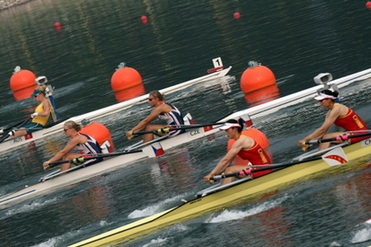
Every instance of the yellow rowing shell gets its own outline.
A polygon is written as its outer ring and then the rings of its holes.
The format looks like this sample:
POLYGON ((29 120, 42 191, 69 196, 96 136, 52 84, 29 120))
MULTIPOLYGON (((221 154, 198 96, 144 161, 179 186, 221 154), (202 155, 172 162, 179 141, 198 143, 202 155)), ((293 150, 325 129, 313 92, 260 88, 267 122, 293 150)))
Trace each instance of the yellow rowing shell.
MULTIPOLYGON (((133 241, 141 237, 155 233, 169 226, 177 223, 195 218, 201 215, 244 202, 262 194, 282 188, 295 182, 315 176, 319 176, 321 172, 329 172, 332 167, 321 159, 316 160, 293 165, 258 178, 241 183, 235 185, 227 188, 184 203, 178 206, 123 226, 88 239, 72 245, 69 247, 88 246, 105 246, 120 243, 125 243, 133 241)), ((371 153, 371 138, 359 142, 348 146, 342 147, 349 161, 346 165, 339 166, 348 169, 354 169, 355 160, 371 153)))

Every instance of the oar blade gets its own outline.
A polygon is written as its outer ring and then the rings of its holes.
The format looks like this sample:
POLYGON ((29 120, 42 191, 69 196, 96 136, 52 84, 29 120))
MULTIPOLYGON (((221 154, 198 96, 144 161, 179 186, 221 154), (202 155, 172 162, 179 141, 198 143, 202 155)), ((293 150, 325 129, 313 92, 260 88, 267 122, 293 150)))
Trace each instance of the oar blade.
POLYGON ((165 154, 165 152, 160 143, 153 143, 153 144, 143 147, 142 150, 147 156, 151 158, 161 156, 165 154))
POLYGON ((324 161, 331 166, 334 166, 344 164, 349 162, 349 160, 344 152, 343 148, 339 147, 328 152, 321 156, 324 161))

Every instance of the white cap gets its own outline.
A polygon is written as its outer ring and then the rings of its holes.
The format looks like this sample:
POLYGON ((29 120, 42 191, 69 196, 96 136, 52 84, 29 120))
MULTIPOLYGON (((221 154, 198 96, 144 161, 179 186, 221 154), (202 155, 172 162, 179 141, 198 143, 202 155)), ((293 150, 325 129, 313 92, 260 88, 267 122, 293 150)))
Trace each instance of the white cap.
POLYGON ((323 93, 319 93, 314 99, 318 101, 320 101, 326 99, 336 99, 336 97, 332 95, 330 95, 323 93))
POLYGON ((241 128, 241 127, 239 123, 226 123, 218 129, 222 130, 226 130, 232 127, 237 127, 241 128))

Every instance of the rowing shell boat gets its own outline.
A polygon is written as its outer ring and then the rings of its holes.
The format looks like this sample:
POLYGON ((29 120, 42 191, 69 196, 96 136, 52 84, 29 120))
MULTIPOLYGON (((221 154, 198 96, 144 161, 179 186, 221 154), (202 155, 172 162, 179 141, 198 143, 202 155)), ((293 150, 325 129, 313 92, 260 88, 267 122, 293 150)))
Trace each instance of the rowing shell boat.
MULTIPOLYGON (((98 164, 80 169, 62 176, 48 180, 43 183, 33 185, 5 197, 0 198, 0 209, 8 207, 25 200, 61 189, 67 185, 83 181, 95 176, 121 168, 135 161, 149 157, 148 153, 142 152, 143 153, 128 154, 110 159, 102 162, 98 164)), ((236 119, 243 118, 248 115, 256 117, 262 116, 270 112, 276 111, 287 106, 299 103, 309 98, 313 98, 317 91, 322 86, 318 86, 268 102, 251 108, 234 113, 217 122, 224 122, 232 118, 236 119)), ((165 151, 183 144, 194 141, 197 139, 214 134, 220 130, 211 126, 206 126, 187 130, 186 133, 173 137, 164 137, 159 139, 155 139, 153 143, 158 142, 161 147, 165 151)), ((342 87, 356 80, 360 80, 371 77, 371 69, 370 69, 333 81, 332 83, 342 87)))
MULTIPOLYGON (((293 165, 286 164, 285 168, 282 168, 276 171, 255 179, 244 179, 222 186, 199 192, 193 199, 181 203, 180 205, 167 210, 99 235, 77 243, 69 247, 109 246, 119 243, 127 243, 159 231, 176 223, 192 219, 204 214, 212 212, 244 202, 263 193, 268 193, 284 187, 300 180, 315 176, 323 172, 338 166, 343 167, 348 165, 350 170, 355 167, 350 162, 343 164, 338 162, 331 165, 321 159, 312 159, 312 161, 307 161, 297 162, 293 165)), ((350 161, 355 161, 359 158, 371 153, 371 137, 358 143, 336 148, 344 151, 346 158, 350 161)), ((335 149, 331 147, 322 157, 329 157, 335 149)))
MULTIPOLYGON (((146 94, 141 96, 122 102, 97 110, 81 115, 73 117, 65 121, 71 120, 77 123, 81 123, 85 119, 92 121, 102 117, 116 113, 132 106, 138 103, 142 102, 148 98, 148 94, 146 94)), ((64 122, 51 126, 47 128, 28 134, 25 136, 15 138, 11 138, 7 140, 0 144, 0 153, 5 151, 36 140, 41 139, 50 135, 57 134, 63 128, 64 122)), ((166 88, 158 91, 164 94, 169 94, 183 89, 193 85, 208 81, 213 80, 226 76, 232 67, 230 67, 223 69, 223 67, 218 67, 218 70, 214 72, 207 75, 166 88)))
POLYGON ((123 154, 116 157, 108 159, 93 165, 85 167, 79 166, 74 167, 67 171, 64 175, 52 173, 44 177, 40 178, 39 182, 33 185, 27 185, 22 189, 16 192, 7 195, 0 198, 0 209, 6 208, 26 200, 54 192, 60 190, 68 185, 87 180, 95 176, 113 171, 126 166, 136 161, 143 159, 156 157, 164 153, 164 151, 199 138, 209 135, 209 131, 217 131, 213 126, 206 126, 193 129, 175 137, 165 136, 161 137, 149 142, 137 145, 137 144, 127 148, 121 153, 123 154), (130 153, 134 150, 142 150, 142 152, 136 152, 130 153))
MULTIPOLYGON (((318 89, 322 88, 322 84, 314 87, 265 103, 228 116, 228 118, 238 118, 242 115, 246 115, 247 114, 254 118, 261 117, 276 111, 282 108, 299 103, 314 97, 318 89)), ((0 152, 2 152, 39 139, 58 133, 63 128, 64 122, 63 122, 52 127, 48 128, 20 137, 11 139, 0 144, 0 152)), ((80 123, 82 120, 87 119, 91 121, 123 110, 146 99, 149 95, 145 95, 88 113, 68 119, 80 123)), ((225 76, 230 70, 232 66, 212 73, 165 89, 159 91, 162 93, 172 93, 192 85, 210 80, 216 79, 225 76)), ((371 76, 371 68, 335 80, 330 82, 329 85, 336 85, 339 89, 352 83, 370 78, 371 76)))

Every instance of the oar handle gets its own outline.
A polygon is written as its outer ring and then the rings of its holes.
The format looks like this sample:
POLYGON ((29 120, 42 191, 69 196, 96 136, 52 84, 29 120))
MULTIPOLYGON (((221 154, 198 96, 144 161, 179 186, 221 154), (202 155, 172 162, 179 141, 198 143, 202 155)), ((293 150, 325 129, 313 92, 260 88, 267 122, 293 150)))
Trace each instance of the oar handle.
POLYGON ((361 137, 368 136, 370 136, 371 134, 369 131, 368 133, 354 134, 346 134, 331 138, 320 139, 316 140, 309 140, 304 143, 307 144, 317 144, 326 142, 337 141, 345 141, 349 139, 361 137))
POLYGON ((169 126, 155 130, 149 131, 147 131, 133 132, 132 135, 136 136, 151 133, 156 134, 160 134, 169 133, 170 131, 181 130, 197 128, 204 127, 212 126, 217 125, 221 125, 225 123, 226 122, 218 122, 218 123, 200 124, 188 125, 170 126, 169 126))
POLYGON ((134 136, 142 135, 152 133, 154 134, 159 133, 157 134, 164 133, 168 133, 173 130, 177 130, 177 128, 171 128, 166 127, 159 129, 150 131, 146 131, 134 132, 130 133, 134 136))
POLYGON ((298 161, 285 163, 279 164, 267 164, 267 167, 259 168, 255 169, 249 168, 238 172, 214 176, 209 180, 216 180, 231 177, 242 176, 246 176, 254 173, 263 171, 276 169, 280 169, 294 165, 307 162, 317 160, 322 158, 320 157, 313 157, 305 160, 298 161))
POLYGON ((254 169, 249 168, 247 169, 245 169, 238 172, 227 174, 223 174, 214 176, 209 180, 215 180, 222 179, 230 177, 242 176, 246 176, 252 174, 253 172, 257 172, 254 170, 259 170, 262 171, 261 169, 267 170, 272 168, 265 168, 267 169, 261 168, 257 169, 253 170, 254 169))
POLYGON ((11 126, 9 126, 5 128, 4 128, 0 131, 2 131, 2 133, 10 131, 11 129, 20 127, 24 125, 33 118, 28 117, 27 119, 23 120, 20 122, 11 126))
POLYGON ((88 160, 99 158, 109 157, 123 155, 127 154, 134 153, 142 152, 142 150, 130 150, 132 151, 127 151, 112 153, 107 153, 97 154, 89 156, 83 157, 85 156, 78 157, 70 160, 66 160, 58 161, 51 163, 49 163, 49 168, 65 163, 81 163, 88 160))

